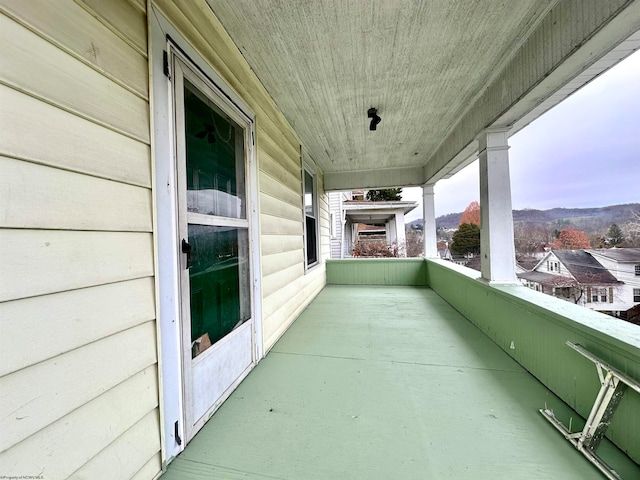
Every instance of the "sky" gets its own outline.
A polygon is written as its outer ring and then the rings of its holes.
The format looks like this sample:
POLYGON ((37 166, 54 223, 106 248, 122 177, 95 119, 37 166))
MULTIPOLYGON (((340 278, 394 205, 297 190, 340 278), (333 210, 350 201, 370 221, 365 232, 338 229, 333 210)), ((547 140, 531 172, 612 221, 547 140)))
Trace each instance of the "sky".
MULTIPOLYGON (((512 204, 514 209, 547 209, 557 207, 600 207, 609 205, 640 202, 640 51, 637 51, 554 107, 509 139, 509 158, 511 178, 512 204)), ((479 200, 479 169, 477 160, 451 178, 437 182, 434 189, 436 216, 463 211, 470 202, 479 200)), ((422 188, 404 188, 403 199, 418 201, 421 205, 406 216, 408 222, 422 217, 422 188)))

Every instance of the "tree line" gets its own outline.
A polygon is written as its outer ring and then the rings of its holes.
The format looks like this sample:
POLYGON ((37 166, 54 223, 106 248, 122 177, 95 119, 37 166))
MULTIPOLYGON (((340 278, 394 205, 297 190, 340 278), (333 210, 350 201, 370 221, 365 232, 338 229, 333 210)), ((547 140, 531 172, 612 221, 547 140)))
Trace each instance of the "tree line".
MULTIPOLYGON (((516 253, 522 255, 532 255, 541 251, 545 248, 558 249, 578 249, 624 247, 640 247, 640 212, 634 212, 631 220, 620 226, 615 223, 610 224, 606 230, 587 232, 573 228, 566 222, 557 222, 549 224, 521 221, 514 222, 514 239, 516 253)), ((457 255, 476 254, 480 252, 480 227, 481 209, 478 202, 471 202, 460 217, 457 230, 452 234, 450 250, 457 255)), ((439 236, 443 239, 449 240, 441 229, 439 236)))

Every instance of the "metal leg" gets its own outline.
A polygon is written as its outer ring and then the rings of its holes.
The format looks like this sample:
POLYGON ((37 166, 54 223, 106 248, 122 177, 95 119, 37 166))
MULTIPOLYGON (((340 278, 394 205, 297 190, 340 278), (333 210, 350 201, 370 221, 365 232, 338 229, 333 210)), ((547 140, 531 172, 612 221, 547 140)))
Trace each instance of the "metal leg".
POLYGON ((593 406, 582 431, 573 433, 568 430, 561 422, 556 419, 552 411, 548 409, 539 410, 551 424, 557 429, 610 480, 622 480, 620 476, 600 458, 595 453, 602 440, 614 414, 628 386, 640 394, 640 383, 622 373, 610 366, 581 346, 566 341, 569 346, 594 362, 596 366, 601 385, 593 406))

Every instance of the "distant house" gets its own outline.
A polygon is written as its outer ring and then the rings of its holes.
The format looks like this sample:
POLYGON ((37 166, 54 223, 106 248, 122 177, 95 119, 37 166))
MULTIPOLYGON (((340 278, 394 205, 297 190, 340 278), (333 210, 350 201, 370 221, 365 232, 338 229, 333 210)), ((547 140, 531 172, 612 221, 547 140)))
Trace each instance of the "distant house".
MULTIPOLYGON (((640 304, 640 248, 611 248, 609 249, 600 249, 588 250, 589 253, 613 275, 622 284, 619 289, 621 299, 627 304, 632 305, 636 305, 640 304)), ((619 315, 624 318, 629 317, 624 312, 619 315)))
POLYGON ((627 250, 636 250, 636 252, 610 254, 606 252, 590 250, 554 250, 546 254, 531 271, 516 273, 524 284, 533 289, 589 308, 616 316, 625 317, 625 312, 640 302, 640 269, 636 279, 634 259, 639 264, 640 249, 623 249, 627 250))
POLYGON ((383 241, 388 245, 397 245, 399 256, 406 256, 405 215, 418 206, 417 202, 405 201, 379 201, 375 202, 363 200, 366 195, 364 191, 329 192, 329 201, 331 240, 331 258, 343 258, 352 256, 353 247, 357 241, 383 241))

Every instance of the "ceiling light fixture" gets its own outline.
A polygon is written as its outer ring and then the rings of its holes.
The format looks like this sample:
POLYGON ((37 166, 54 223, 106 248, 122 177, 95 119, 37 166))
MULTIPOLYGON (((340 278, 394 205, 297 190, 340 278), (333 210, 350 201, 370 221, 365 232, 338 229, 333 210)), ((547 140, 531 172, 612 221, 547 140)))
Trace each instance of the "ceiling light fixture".
POLYGON ((377 128, 377 125, 381 122, 381 118, 378 116, 376 108, 370 108, 367 113, 368 114, 368 118, 372 119, 370 125, 369 129, 374 132, 377 128))

